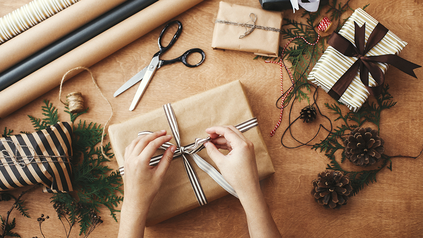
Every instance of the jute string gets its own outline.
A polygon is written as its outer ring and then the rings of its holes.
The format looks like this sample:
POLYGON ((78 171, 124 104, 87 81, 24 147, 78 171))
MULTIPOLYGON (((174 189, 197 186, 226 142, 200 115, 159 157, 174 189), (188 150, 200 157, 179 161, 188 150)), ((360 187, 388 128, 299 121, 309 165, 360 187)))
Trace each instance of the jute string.
POLYGON ((61 98, 62 90, 62 86, 65 79, 68 74, 73 71, 78 70, 85 70, 89 72, 91 77, 92 81, 97 89, 100 93, 100 94, 109 105, 111 110, 111 114, 110 116, 104 125, 103 130, 102 128, 101 145, 101 151, 102 155, 106 158, 108 158, 108 157, 104 152, 103 148, 105 129, 108 124, 113 116, 114 112, 113 108, 111 104, 107 98, 104 95, 98 85, 95 79, 91 70, 87 68, 82 66, 78 66, 66 72, 63 76, 60 84, 59 97, 60 102, 69 107, 69 111, 72 113, 80 112, 84 110, 84 100, 82 96, 82 93, 78 92, 74 92, 70 93, 66 96, 67 100, 67 102, 63 102, 61 98))
POLYGON ((240 38, 241 39, 247 36, 253 32, 255 28, 256 29, 259 29, 267 31, 272 31, 282 33, 281 30, 282 29, 277 28, 264 26, 258 25, 256 25, 257 18, 258 18, 256 14, 252 13, 251 12, 249 16, 253 24, 245 23, 234 22, 226 20, 216 19, 215 23, 218 23, 230 25, 245 27, 246 28, 246 32, 238 38, 240 38))

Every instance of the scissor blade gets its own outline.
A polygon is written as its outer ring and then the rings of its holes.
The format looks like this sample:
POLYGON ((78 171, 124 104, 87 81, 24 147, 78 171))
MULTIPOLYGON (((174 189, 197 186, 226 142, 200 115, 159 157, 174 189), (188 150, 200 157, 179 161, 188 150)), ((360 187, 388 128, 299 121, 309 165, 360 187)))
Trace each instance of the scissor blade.
POLYGON ((154 56, 149 65, 147 68, 142 80, 130 106, 129 110, 132 111, 133 111, 141 98, 154 74, 154 73, 156 70, 159 63, 159 56, 154 56))
POLYGON ((139 72, 130 79, 115 92, 113 96, 116 97, 134 85, 143 79, 143 77, 147 69, 147 67, 144 68, 144 69, 139 72))

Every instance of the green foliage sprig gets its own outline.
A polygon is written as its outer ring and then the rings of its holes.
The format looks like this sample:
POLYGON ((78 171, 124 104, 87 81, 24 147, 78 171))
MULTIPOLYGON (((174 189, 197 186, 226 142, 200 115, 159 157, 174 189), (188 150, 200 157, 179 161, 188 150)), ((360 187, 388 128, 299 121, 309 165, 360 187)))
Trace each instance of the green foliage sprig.
POLYGON ((388 92, 390 86, 386 84, 383 88, 380 96, 376 100, 376 102, 369 102, 369 100, 356 112, 347 111, 344 115, 338 103, 332 104, 325 103, 325 106, 336 115, 338 116, 334 121, 342 121, 341 125, 336 127, 334 131, 324 140, 319 143, 314 145, 312 149, 323 151, 330 161, 326 169, 340 171, 349 176, 353 189, 351 196, 355 195, 363 188, 371 183, 377 182, 376 177, 377 173, 381 171, 385 167, 392 171, 392 158, 398 157, 417 158, 420 154, 416 157, 408 156, 389 156, 383 153, 379 166, 375 169, 355 171, 346 171, 341 165, 347 159, 343 151, 340 164, 336 159, 335 153, 339 150, 344 150, 345 148, 343 142, 348 134, 356 128, 363 126, 363 124, 367 122, 372 123, 377 126, 379 132, 380 130, 380 125, 381 111, 392 108, 397 103, 392 100, 393 96, 388 92))
MULTIPOLYGON (((279 56, 276 61, 283 60, 288 60, 291 64, 290 70, 291 70, 294 83, 302 86, 293 93, 289 93, 286 98, 284 107, 288 104, 293 97, 295 97, 300 101, 304 99, 310 102, 308 94, 311 90, 307 80, 310 69, 318 60, 325 49, 325 44, 326 38, 320 38, 319 42, 315 45, 308 44, 301 38, 293 39, 293 46, 286 47, 282 60, 279 56)), ((321 18, 320 8, 318 11, 313 13, 305 11, 301 16, 306 19, 306 24, 292 19, 284 18, 285 22, 281 31, 284 39, 292 39, 297 37, 302 37, 310 43, 316 42, 318 38, 318 33, 316 32, 316 28, 319 23, 318 19, 321 18)), ((351 8, 349 5, 350 0, 349 0, 344 4, 338 3, 338 0, 332 0, 326 13, 331 15, 332 19, 340 21, 342 14, 351 8)), ((256 56, 255 59, 260 58, 267 60, 269 57, 256 56)), ((280 46, 279 55, 281 55, 283 48, 280 46)), ((339 27, 342 24, 338 24, 339 27)))
POLYGON ((7 212, 5 220, 0 214, 1 225, 0 236, 0 238, 8 237, 6 236, 15 237, 22 237, 17 233, 13 231, 12 231, 16 226, 16 221, 14 217, 12 221, 13 222, 9 222, 9 219, 12 212, 15 208, 19 211, 21 215, 27 218, 31 218, 30 217, 28 213, 28 209, 24 206, 24 201, 22 198, 25 194, 33 190, 37 187, 35 186, 33 187, 22 192, 21 192, 19 196, 17 197, 8 192, 1 192, 0 195, 0 201, 9 201, 13 199, 15 201, 14 202, 11 207, 7 212))
MULTIPOLYGON (((95 228, 102 223, 99 213, 102 206, 108 208, 112 217, 117 221, 116 214, 118 204, 123 201, 122 190, 122 179, 120 175, 117 171, 113 171, 106 164, 115 156, 111 151, 110 142, 103 146, 104 156, 99 145, 101 141, 103 127, 99 124, 80 120, 77 124, 73 124, 72 143, 73 156, 72 157, 72 182, 75 193, 57 193, 52 195, 51 202, 57 213, 58 217, 63 225, 66 237, 70 236, 73 227, 78 223, 80 230, 79 235, 83 234, 87 238, 95 228)), ((24 206, 24 202, 21 198, 23 194, 16 198, 10 193, 6 192, 0 192, 0 201, 8 201, 15 198, 15 202, 6 219, 0 216, 2 223, 2 231, 5 236, 21 237, 16 233, 11 230, 16 226, 15 218, 11 222, 7 221, 10 213, 15 207, 24 217, 29 217, 27 210, 24 206)), ((28 116, 35 130, 42 130, 59 122, 58 111, 48 100, 44 100, 44 105, 41 106, 43 118, 39 118, 32 116, 28 116)), ((70 116, 71 123, 74 123, 79 116, 88 112, 88 109, 78 113, 71 113, 66 106, 65 112, 70 116)), ((5 128, 2 136, 10 136, 13 130, 5 128)))
MULTIPOLYGON (((341 18, 342 14, 349 10, 354 11, 349 5, 349 2, 352 0, 346 0, 348 1, 344 4, 343 4, 337 0, 331 0, 333 1, 328 4, 329 8, 326 13, 326 14, 330 14, 331 17, 334 21, 338 21, 338 25, 336 31, 338 31, 342 26, 348 19, 348 18, 342 20, 342 24, 341 22, 341 18)), ((362 9, 364 10, 371 4, 366 4, 362 9)))
POLYGON ((3 133, 1 136, 4 137, 10 136, 13 132, 13 130, 9 129, 8 130, 6 126, 3 133))
MULTIPOLYGON (((78 124, 73 126, 73 135, 72 142, 73 156, 72 165, 73 177, 72 181, 76 194, 62 193, 53 194, 51 201, 61 221, 65 220, 69 226, 69 230, 65 229, 68 237, 73 226, 78 223, 80 227, 80 235, 84 233, 87 237, 91 231, 90 227, 98 225, 93 222, 93 217, 98 217, 100 207, 104 206, 108 208, 112 217, 117 221, 115 213, 119 211, 115 208, 124 198, 118 195, 124 193, 121 189, 121 176, 116 171, 112 171, 105 163, 110 161, 114 155, 111 151, 111 147, 110 143, 106 144, 103 148, 106 158, 101 152, 101 148, 96 146, 101 140, 103 129, 100 124, 94 123, 89 123, 80 120, 78 124)), ((41 128, 53 125, 58 122, 58 116, 57 109, 48 101, 44 101, 45 105, 42 108, 45 118, 40 119, 29 116, 35 128, 41 128)), ((65 111, 69 115, 72 123, 81 115, 89 111, 88 110, 78 113, 71 113, 67 107, 65 111)))
POLYGON ((46 116, 45 117, 41 119, 42 118, 36 118, 32 116, 28 115, 33 125, 35 130, 38 131, 45 129, 52 125, 57 124, 55 123, 59 122, 58 115, 58 111, 53 105, 53 104, 46 100, 43 101, 45 105, 42 106, 42 111, 43 111, 42 115, 46 116))

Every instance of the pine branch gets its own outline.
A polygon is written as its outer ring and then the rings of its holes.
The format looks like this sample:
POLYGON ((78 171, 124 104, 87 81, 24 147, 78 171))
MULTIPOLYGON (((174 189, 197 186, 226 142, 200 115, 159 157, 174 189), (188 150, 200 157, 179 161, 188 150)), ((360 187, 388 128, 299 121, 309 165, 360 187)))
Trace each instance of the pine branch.
POLYGON ((79 116, 84 114, 88 112, 89 108, 86 108, 84 111, 76 113, 73 113, 69 111, 69 107, 67 106, 65 106, 65 112, 69 114, 70 116, 71 123, 72 122, 74 122, 79 116))
POLYGON ((42 111, 45 113, 41 113, 46 117, 42 119, 46 124, 50 126, 54 125, 59 121, 58 116, 58 109, 54 107, 52 103, 51 104, 48 100, 44 100, 45 105, 43 106, 42 107, 42 111))
POLYGON ((30 218, 27 212, 26 213, 27 209, 23 207, 23 200, 21 200, 23 196, 24 195, 38 187, 34 186, 24 191, 16 198, 12 195, 10 194, 6 195, 2 194, 1 198, 5 200, 2 201, 7 201, 12 199, 12 197, 15 201, 11 208, 7 211, 6 217, 5 221, 0 215, 2 223, 2 234, 0 237, 12 236, 17 237, 21 237, 15 233, 10 231, 15 227, 15 220, 14 218, 10 224, 9 222, 10 214, 11 214, 14 208, 15 208, 24 216, 28 218, 30 218))
POLYGON ((28 115, 35 130, 38 131, 48 128, 50 126, 54 125, 59 122, 58 115, 58 109, 54 107, 52 103, 51 103, 47 100, 42 101, 46 104, 42 106, 42 111, 43 111, 42 115, 46 117, 42 118, 37 118, 30 115, 28 115))
POLYGON ((13 132, 14 131, 10 129, 8 130, 6 126, 4 129, 4 130, 3 134, 0 136, 4 137, 11 136, 13 132))
POLYGON ((15 205, 16 209, 20 212, 22 216, 29 218, 30 218, 30 217, 27 211, 28 211, 27 207, 26 209, 23 203, 25 202, 21 200, 18 201, 16 201, 15 205))
MULTIPOLYGON (((97 146, 101 141, 103 129, 100 124, 80 120, 78 124, 73 124, 73 134, 72 145, 74 154, 72 163, 73 171, 73 186, 76 193, 75 198, 65 194, 55 194, 52 198, 52 202, 61 221, 67 221, 70 227, 67 234, 70 234, 70 230, 75 224, 79 224, 80 230, 80 235, 84 234, 87 236, 100 224, 96 224, 100 221, 92 218, 98 216, 100 206, 104 206, 108 208, 112 217, 117 221, 116 214, 118 210, 114 208, 124 199, 116 194, 123 193, 121 188, 122 184, 122 178, 116 171, 112 171, 105 163, 115 156, 112 152, 110 142, 103 147, 104 152, 107 157, 104 157, 99 146, 97 146)), ((79 116, 87 112, 88 109, 83 112, 74 114, 67 111, 73 121, 79 116)))
POLYGON ((382 89, 381 93, 376 99, 376 103, 367 101, 363 104, 362 108, 356 113, 364 114, 364 121, 366 121, 371 122, 377 126, 378 130, 379 133, 380 131, 380 120, 381 112, 384 110, 389 109, 396 105, 397 102, 392 101, 393 97, 388 91, 390 87, 386 83, 382 89))
MULTIPOLYGON (((376 99, 376 103, 367 101, 362 107, 361 109, 356 112, 349 111, 344 114, 339 106, 339 103, 333 104, 325 103, 325 106, 338 117, 334 121, 342 121, 341 125, 336 127, 326 139, 315 145, 311 148, 325 153, 330 162, 327 166, 327 169, 332 170, 341 171, 345 174, 348 174, 353 188, 351 196, 355 195, 363 188, 371 183, 377 183, 376 174, 386 167, 392 171, 392 157, 382 154, 381 164, 378 168, 373 170, 349 171, 344 170, 341 165, 335 158, 335 154, 339 149, 344 150, 343 142, 343 138, 348 135, 350 131, 362 126, 366 122, 370 122, 374 124, 379 128, 381 113, 383 110, 392 108, 397 103, 392 101, 393 97, 388 91, 390 86, 386 84, 383 89, 380 96, 376 99), (341 139, 342 145, 340 142, 341 139)), ((342 164, 346 158, 345 153, 343 150, 341 160, 342 164)))
POLYGON ((2 223, 1 225, 1 229, 5 232, 0 237, 1 238, 8 236, 13 237, 22 237, 17 233, 10 231, 15 228, 16 224, 15 218, 13 219, 11 223, 7 223, 3 218, 4 217, 0 216, 0 219, 2 223))
POLYGON ((48 124, 44 121, 41 119, 28 115, 29 119, 30 117, 31 122, 34 127, 35 130, 38 131, 45 129, 48 127, 48 124))

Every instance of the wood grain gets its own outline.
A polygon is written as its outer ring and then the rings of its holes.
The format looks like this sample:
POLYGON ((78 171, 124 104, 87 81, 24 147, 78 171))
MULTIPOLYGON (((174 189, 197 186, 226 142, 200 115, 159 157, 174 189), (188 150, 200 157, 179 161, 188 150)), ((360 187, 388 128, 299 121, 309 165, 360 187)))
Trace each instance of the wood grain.
MULTIPOLYGON (((135 111, 129 113, 128 108, 136 89, 132 88, 117 98, 113 98, 113 92, 148 63, 151 57, 157 50, 157 38, 160 32, 160 27, 91 67, 102 91, 112 103, 115 113, 111 123, 121 122, 135 115, 153 110, 166 103, 180 100, 234 80, 241 80, 248 95, 253 112, 258 118, 262 134, 270 152, 276 171, 273 176, 261 182, 263 192, 279 229, 284 237, 423 237, 423 158, 413 159, 399 158, 393 159, 393 171, 383 170, 377 177, 377 183, 371 184, 350 200, 348 205, 338 210, 327 210, 316 204, 310 194, 312 180, 325 168, 328 161, 324 154, 306 147, 287 149, 280 144, 281 135, 288 124, 288 114, 286 110, 281 127, 274 137, 268 136, 278 118, 279 111, 275 106, 275 101, 280 95, 280 73, 278 65, 266 63, 262 60, 253 60, 254 56, 244 52, 213 50, 211 44, 214 22, 218 7, 219 0, 207 0, 176 18, 184 24, 184 31, 174 48, 165 57, 177 56, 189 48, 197 47, 204 49, 208 58, 200 68, 188 69, 181 64, 164 67, 157 72, 146 93, 135 111)), ((419 79, 412 78, 391 66, 386 75, 386 80, 391 88, 390 92, 398 103, 392 109, 382 112, 381 134, 386 144, 386 155, 417 155, 423 147, 423 113, 421 105, 423 97, 423 69, 415 70, 419 79)), ((237 199, 227 196, 204 207, 193 210, 146 229, 146 237, 249 237, 244 212, 237 199)), ((407 1, 381 0, 350 0, 353 9, 369 4, 367 12, 409 44, 401 53, 402 57, 418 64, 423 65, 422 41, 423 17, 423 4, 421 0, 407 1)), ((46 237, 62 237, 65 232, 50 203, 51 194, 43 194, 40 189, 27 195, 26 202, 31 218, 24 218, 15 211, 11 216, 17 219, 16 231, 23 237, 41 236, 36 218, 42 213, 51 217, 43 225, 43 231, 46 237)), ((95 88, 87 74, 80 74, 64 84, 64 94, 74 91, 82 92, 91 111, 80 119, 104 124, 110 114, 110 110, 99 94, 95 93, 95 88)), ((59 108, 59 116, 62 121, 68 120, 58 99, 58 87, 6 118, 0 119, 0 129, 7 127, 17 132, 34 130, 27 115, 41 117, 41 106, 46 98, 59 108)), ((114 221, 107 210, 103 208, 101 216, 105 222, 92 233, 91 237, 117 237, 118 223, 114 221)), ((31 0, 0 0, 0 17, 25 4, 31 0)), ((318 128, 311 126, 306 126, 301 123, 295 127, 299 138, 310 138, 318 128)), ((318 103, 323 113, 335 119, 324 106, 325 102, 334 103, 333 99, 319 89, 318 103)), ((260 8, 259 0, 225 0, 232 3, 260 8)), ((0 214, 3 218, 12 203, 0 202, 0 214)), ((294 14, 287 9, 283 16, 300 20, 302 11, 294 14)), ((301 103, 294 106, 294 117, 305 104, 301 103)), ((79 229, 75 226, 71 237, 77 237, 79 229)), ((116 161, 111 161, 108 166, 117 168, 116 161)), ((349 11, 343 17, 347 17, 353 12, 349 11)), ((281 40, 282 46, 288 40, 281 40)), ((283 85, 288 85, 289 81, 285 80, 283 85)), ((19 188, 13 194, 19 194, 19 188)))

